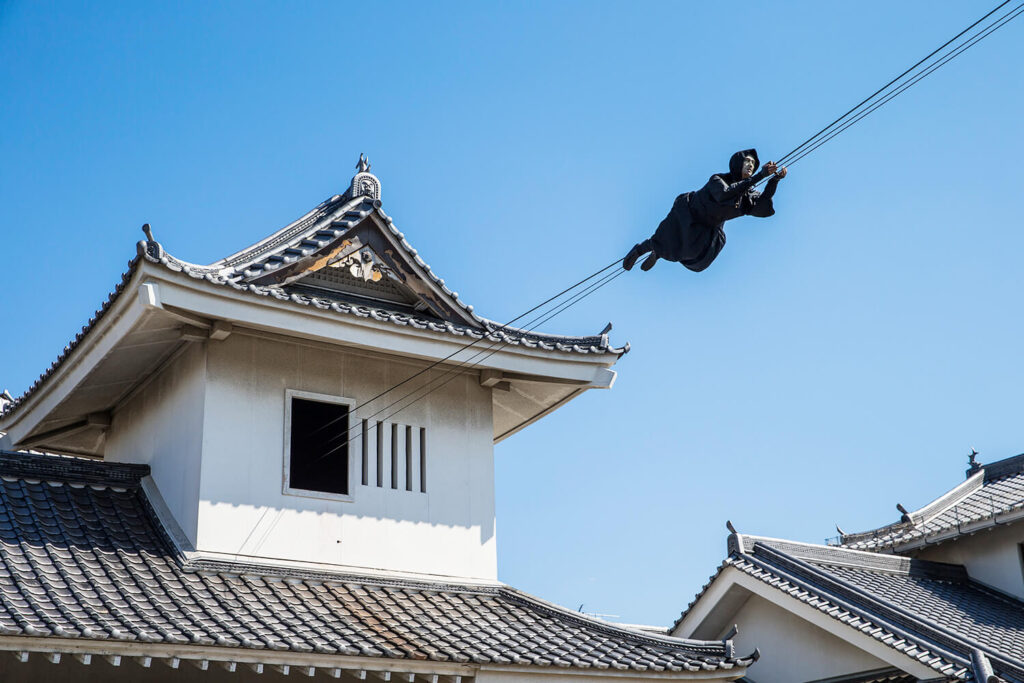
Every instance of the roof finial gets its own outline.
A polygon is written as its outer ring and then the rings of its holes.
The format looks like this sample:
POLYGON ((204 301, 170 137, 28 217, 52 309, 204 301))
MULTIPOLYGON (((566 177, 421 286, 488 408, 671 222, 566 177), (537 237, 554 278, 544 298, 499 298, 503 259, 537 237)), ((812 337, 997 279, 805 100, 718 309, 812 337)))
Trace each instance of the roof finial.
POLYGON ((726 523, 726 527, 728 531, 732 534, 738 534, 738 533, 736 529, 732 523, 731 520, 727 520, 726 523))
POLYGON ((735 656, 735 648, 733 642, 733 640, 738 633, 738 625, 733 625, 733 627, 723 636, 722 641, 724 645, 726 657, 732 660, 735 656))
POLYGON ((982 465, 977 461, 977 457, 979 454, 972 446, 969 456, 969 468, 967 474, 969 476, 981 469, 982 465))
POLYGON ((379 179, 370 172, 371 165, 365 154, 361 153, 359 159, 356 165, 356 173, 346 194, 351 199, 358 197, 368 197, 378 208, 381 191, 381 187, 379 179))
POLYGON ((140 257, 146 255, 153 259, 158 260, 163 257, 163 248, 155 239, 151 227, 149 223, 146 223, 141 227, 146 239, 137 243, 137 251, 140 257))
POLYGON ((12 395, 5 389, 0 394, 0 414, 4 413, 14 402, 12 395))
POLYGON ((912 522, 912 518, 908 510, 901 504, 897 502, 896 507, 897 509, 902 515, 901 521, 905 523, 912 522))

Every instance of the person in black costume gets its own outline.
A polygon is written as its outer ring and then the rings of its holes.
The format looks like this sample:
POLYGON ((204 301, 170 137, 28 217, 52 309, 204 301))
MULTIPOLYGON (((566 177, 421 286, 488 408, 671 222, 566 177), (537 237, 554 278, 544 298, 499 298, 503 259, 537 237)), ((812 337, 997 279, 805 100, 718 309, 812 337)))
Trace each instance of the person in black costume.
POLYGON ((787 169, 769 161, 760 172, 756 149, 738 151, 729 159, 730 172, 713 175, 705 186, 699 190, 679 195, 668 215, 659 225, 652 237, 634 246, 623 260, 623 268, 631 270, 640 256, 650 253, 641 266, 644 271, 650 270, 660 258, 675 261, 696 272, 700 272, 709 266, 723 249, 726 239, 723 227, 726 221, 745 215, 767 218, 775 214, 772 199, 780 179, 786 177, 787 169), (761 193, 753 188, 767 176, 772 176, 761 193))

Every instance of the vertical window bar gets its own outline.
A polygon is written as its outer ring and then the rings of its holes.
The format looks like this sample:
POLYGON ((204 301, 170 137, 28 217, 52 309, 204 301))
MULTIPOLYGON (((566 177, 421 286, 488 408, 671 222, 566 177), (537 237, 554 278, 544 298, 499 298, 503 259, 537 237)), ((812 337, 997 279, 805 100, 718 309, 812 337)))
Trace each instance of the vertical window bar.
POLYGON ((362 461, 361 483, 364 487, 368 485, 368 479, 369 475, 368 471, 369 463, 368 440, 368 419, 363 419, 361 423, 362 429, 361 449, 362 461))
POLYGON ((391 489, 398 489, 398 423, 392 423, 391 428, 391 489))
POLYGON ((419 446, 420 468, 420 492, 425 493, 426 491, 426 447, 425 428, 420 428, 419 433, 419 446))
POLYGON ((384 434, 383 429, 383 422, 379 421, 376 424, 376 483, 377 487, 383 487, 384 458, 383 451, 384 434))
POLYGON ((405 439, 406 491, 413 491, 413 465, 412 442, 412 425, 406 425, 405 432, 405 439))

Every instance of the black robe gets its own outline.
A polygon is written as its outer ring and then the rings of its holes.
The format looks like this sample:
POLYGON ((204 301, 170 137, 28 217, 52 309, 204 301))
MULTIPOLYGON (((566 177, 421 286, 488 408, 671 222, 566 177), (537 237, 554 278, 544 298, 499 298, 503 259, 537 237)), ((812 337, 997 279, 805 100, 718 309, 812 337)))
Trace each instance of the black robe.
POLYGON ((698 272, 708 267, 722 250, 726 241, 723 225, 726 221, 745 215, 768 218, 774 214, 772 200, 779 178, 774 175, 766 185, 762 194, 752 188, 769 174, 762 170, 745 180, 741 179, 744 156, 754 157, 755 169, 759 166, 756 150, 750 149, 735 153, 729 161, 730 172, 713 175, 705 186, 699 190, 679 195, 668 215, 660 224, 651 239, 651 245, 658 257, 681 263, 689 269, 698 272))

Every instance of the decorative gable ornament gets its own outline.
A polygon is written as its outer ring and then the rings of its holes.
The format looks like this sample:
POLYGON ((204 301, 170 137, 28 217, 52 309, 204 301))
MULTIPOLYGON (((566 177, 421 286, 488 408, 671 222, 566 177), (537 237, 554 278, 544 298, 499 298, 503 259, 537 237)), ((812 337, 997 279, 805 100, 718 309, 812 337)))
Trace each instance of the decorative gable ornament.
POLYGON ((383 276, 381 268, 374 258, 371 250, 365 249, 358 252, 352 253, 330 264, 329 267, 347 270, 352 276, 367 282, 379 282, 383 276))
POLYGON ((361 153, 356 166, 357 173, 353 178, 347 194, 352 198, 363 196, 369 197, 374 200, 380 200, 381 196, 381 184, 378 178, 370 172, 371 165, 367 157, 361 153))

